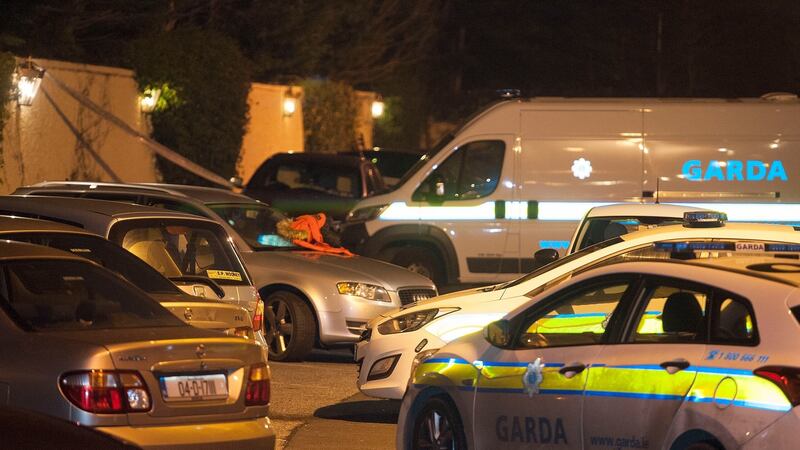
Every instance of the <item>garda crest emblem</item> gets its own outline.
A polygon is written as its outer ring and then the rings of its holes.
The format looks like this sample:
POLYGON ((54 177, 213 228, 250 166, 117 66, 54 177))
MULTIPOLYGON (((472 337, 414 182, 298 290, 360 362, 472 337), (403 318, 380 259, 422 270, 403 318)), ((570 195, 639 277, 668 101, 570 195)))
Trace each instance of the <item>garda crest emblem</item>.
POLYGON ((543 379, 543 370, 544 364, 539 356, 533 363, 529 363, 523 376, 523 380, 524 391, 531 397, 535 394, 539 394, 539 387, 543 379))

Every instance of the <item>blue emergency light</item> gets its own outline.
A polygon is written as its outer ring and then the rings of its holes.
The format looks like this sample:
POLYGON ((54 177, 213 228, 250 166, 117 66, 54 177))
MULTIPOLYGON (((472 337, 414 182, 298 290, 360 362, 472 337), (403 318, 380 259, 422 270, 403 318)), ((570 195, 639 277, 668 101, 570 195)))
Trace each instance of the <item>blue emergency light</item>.
POLYGON ((684 213, 683 222, 684 227, 691 228, 701 228, 722 227, 727 220, 727 216, 725 213, 713 211, 693 211, 684 213))

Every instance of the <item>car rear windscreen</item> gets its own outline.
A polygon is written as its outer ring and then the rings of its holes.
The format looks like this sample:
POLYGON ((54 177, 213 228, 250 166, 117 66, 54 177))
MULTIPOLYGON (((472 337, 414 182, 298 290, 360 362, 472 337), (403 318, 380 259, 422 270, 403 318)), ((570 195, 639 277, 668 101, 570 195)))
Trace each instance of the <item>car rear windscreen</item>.
POLYGON ((134 219, 121 221, 114 225, 109 235, 109 240, 116 243, 146 262, 167 278, 175 278, 185 276, 201 276, 209 278, 221 285, 249 285, 250 281, 228 235, 220 225, 200 220, 172 219, 134 219))
POLYGON ((0 235, 4 239, 46 246, 66 251, 93 261, 110 270, 119 274, 138 287, 151 294, 177 294, 181 292, 175 285, 144 262, 119 246, 100 237, 82 234, 50 232, 15 232, 0 235))
POLYGON ((51 331, 183 326, 182 322, 144 293, 107 270, 86 262, 62 259, 11 260, 0 265, 2 272, 0 279, 0 303, 5 311, 24 328, 35 331, 51 331))

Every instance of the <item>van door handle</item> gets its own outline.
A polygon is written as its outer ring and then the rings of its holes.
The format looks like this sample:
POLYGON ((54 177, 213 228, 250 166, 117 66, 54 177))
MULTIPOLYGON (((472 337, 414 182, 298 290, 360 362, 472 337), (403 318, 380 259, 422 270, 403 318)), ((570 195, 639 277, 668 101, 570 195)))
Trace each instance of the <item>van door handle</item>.
POLYGON ((674 374, 687 368, 691 365, 687 360, 683 359, 677 359, 675 360, 662 362, 659 367, 661 367, 670 374, 674 374))
POLYGON ((559 369, 559 373, 563 375, 564 377, 568 378, 572 378, 586 369, 585 365, 581 363, 572 363, 559 369))

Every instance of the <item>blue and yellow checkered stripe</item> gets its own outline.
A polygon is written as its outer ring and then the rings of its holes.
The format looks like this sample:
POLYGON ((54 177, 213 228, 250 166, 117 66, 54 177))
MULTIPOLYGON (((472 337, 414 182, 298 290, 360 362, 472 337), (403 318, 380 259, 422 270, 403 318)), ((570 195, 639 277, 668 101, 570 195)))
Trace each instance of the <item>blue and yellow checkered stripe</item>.
MULTIPOLYGON (((790 411, 792 406, 780 389, 771 382, 756 376, 750 370, 704 366, 691 366, 687 369, 671 375, 658 365, 616 365, 592 364, 589 369, 571 378, 564 377, 557 371, 565 365, 561 363, 545 363, 542 371, 543 379, 539 387, 539 395, 580 395, 679 401, 685 401, 694 403, 729 402, 732 406, 782 412, 790 411), (736 383, 736 389, 717 389, 724 378, 732 378, 736 383)), ((431 358, 420 364, 414 375, 413 384, 418 385, 449 385, 468 390, 477 388, 479 392, 498 393, 524 393, 523 376, 527 370, 528 362, 479 362, 473 363, 457 358, 431 358)))

